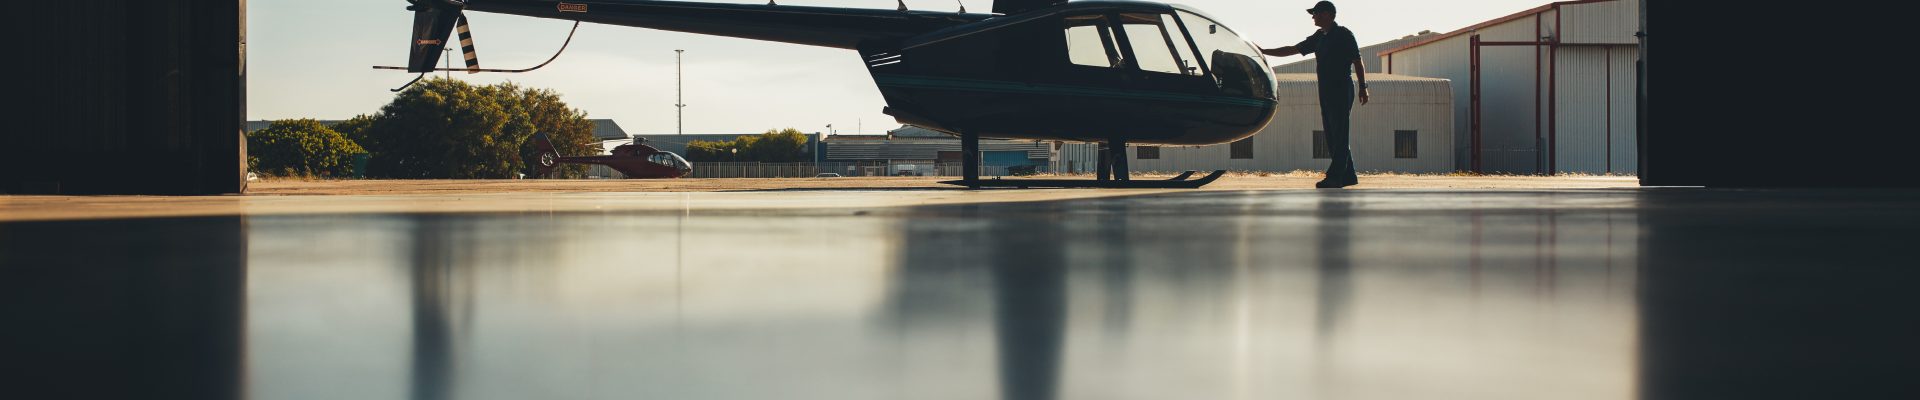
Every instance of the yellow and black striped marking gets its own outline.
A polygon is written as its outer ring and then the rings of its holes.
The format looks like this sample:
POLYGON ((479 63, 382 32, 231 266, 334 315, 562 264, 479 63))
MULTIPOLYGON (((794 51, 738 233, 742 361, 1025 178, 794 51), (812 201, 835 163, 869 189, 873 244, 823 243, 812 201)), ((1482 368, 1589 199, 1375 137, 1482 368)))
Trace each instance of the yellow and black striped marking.
POLYGON ((467 19, 462 15, 458 22, 457 29, 468 73, 473 74, 479 73, 479 64, 472 37, 469 28, 467 19))

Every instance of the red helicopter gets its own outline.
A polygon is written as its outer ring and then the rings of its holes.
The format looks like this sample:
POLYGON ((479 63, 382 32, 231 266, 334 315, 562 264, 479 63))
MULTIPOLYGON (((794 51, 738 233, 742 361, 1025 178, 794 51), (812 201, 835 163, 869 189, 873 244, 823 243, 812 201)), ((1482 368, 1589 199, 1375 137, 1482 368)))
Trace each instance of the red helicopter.
POLYGON ((604 165, 620 172, 630 179, 668 179, 684 177, 692 171, 692 165, 679 155, 661 150, 645 144, 645 139, 636 137, 633 143, 618 146, 612 150, 610 155, 596 156, 561 156, 547 136, 542 132, 534 137, 539 154, 536 163, 538 176, 549 176, 553 169, 560 164, 585 164, 604 165))

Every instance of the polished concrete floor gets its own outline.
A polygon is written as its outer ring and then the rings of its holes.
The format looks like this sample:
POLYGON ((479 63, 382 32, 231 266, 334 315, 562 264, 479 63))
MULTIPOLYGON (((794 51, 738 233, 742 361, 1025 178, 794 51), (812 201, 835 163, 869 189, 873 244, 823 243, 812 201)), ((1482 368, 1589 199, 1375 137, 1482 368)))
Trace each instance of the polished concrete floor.
POLYGON ((0 306, 5 306, 0 398, 476 399, 1525 399, 1916 398, 1920 383, 1920 191, 1724 191, 1693 189, 1626 190, 1494 191, 1205 192, 1003 203, 890 207, 433 213, 405 212, 245 215, 0 222, 0 306))

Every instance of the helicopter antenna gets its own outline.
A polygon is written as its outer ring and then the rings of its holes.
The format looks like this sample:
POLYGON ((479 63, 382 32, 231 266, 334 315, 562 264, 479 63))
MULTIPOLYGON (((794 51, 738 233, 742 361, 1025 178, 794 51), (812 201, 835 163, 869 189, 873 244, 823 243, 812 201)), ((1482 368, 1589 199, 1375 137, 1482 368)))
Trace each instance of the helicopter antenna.
POLYGON ((961 0, 956 0, 956 3, 959 3, 959 13, 963 13, 963 14, 967 12, 963 1, 961 0))

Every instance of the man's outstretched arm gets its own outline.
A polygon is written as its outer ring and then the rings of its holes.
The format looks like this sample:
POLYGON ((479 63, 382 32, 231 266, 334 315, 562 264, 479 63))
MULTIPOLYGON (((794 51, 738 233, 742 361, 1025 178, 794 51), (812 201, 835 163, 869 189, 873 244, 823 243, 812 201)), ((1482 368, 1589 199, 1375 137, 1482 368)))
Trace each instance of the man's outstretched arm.
POLYGON ((1286 46, 1281 48, 1271 49, 1262 49, 1261 52, 1266 55, 1276 57, 1284 57, 1297 55, 1301 54, 1298 48, 1294 46, 1286 46))

